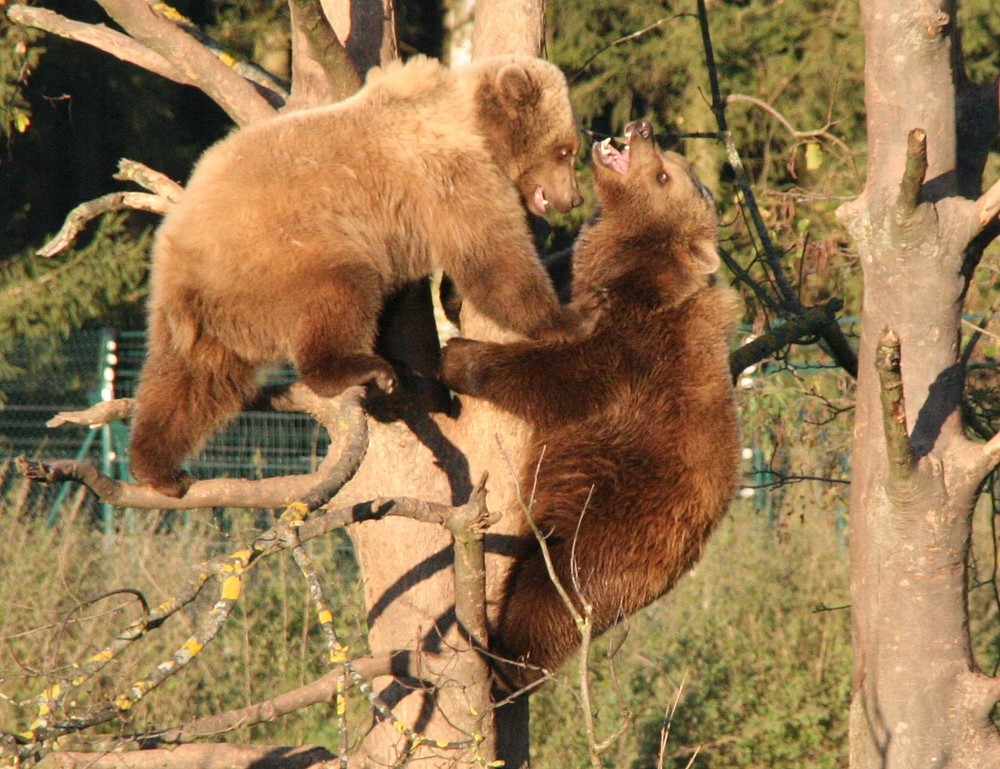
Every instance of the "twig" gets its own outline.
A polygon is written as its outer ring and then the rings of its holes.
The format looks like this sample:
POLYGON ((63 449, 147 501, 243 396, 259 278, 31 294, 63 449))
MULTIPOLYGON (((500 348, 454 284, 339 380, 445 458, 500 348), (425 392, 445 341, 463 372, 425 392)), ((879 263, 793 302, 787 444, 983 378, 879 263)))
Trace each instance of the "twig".
MULTIPOLYGON (((581 710, 583 715, 585 732, 587 736, 592 769, 602 769, 601 756, 622 734, 630 722, 630 714, 626 711, 624 720, 609 738, 601 742, 597 740, 589 682, 589 654, 593 631, 593 607, 582 592, 578 581, 573 574, 573 585, 576 601, 572 599, 555 569, 545 536, 538 527, 532 515, 534 491, 537 486, 538 476, 544 457, 544 446, 536 466, 531 500, 524 500, 513 464, 502 443, 497 439, 499 449, 515 482, 516 493, 523 514, 539 546, 548 576, 561 598, 581 637, 579 654, 580 660, 580 682, 581 710)), ((573 548, 579 531, 579 523, 574 537, 573 548)), ((581 521, 586 510, 586 503, 580 515, 581 521)))
POLYGON ((689 14, 674 14, 674 15, 662 18, 642 29, 619 38, 603 46, 590 56, 577 68, 575 73, 569 80, 570 85, 574 84, 582 75, 589 64, 600 55, 611 48, 621 44, 636 40, 661 26, 666 22, 689 14))

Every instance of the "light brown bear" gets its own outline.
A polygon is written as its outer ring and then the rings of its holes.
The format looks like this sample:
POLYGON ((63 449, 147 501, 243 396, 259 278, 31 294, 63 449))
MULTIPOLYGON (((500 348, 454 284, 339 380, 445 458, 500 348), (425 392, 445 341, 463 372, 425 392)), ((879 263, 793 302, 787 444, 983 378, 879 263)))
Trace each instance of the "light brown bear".
POLYGON ((336 105, 294 112, 238 130, 208 150, 198 162, 184 194, 159 227, 154 244, 149 309, 149 352, 137 393, 138 408, 132 429, 130 468, 136 479, 172 496, 183 496, 191 480, 179 466, 210 434, 253 398, 255 370, 266 361, 291 360, 305 384, 322 396, 333 396, 352 384, 373 383, 390 392, 395 385, 393 368, 373 351, 378 321, 385 297, 439 267, 452 276, 465 298, 502 326, 530 337, 577 334, 578 317, 560 305, 535 252, 524 209, 544 215, 550 205, 564 213, 581 203, 574 167, 579 139, 564 77, 555 66, 535 58, 511 56, 488 59, 451 71, 424 56, 371 71, 362 91, 336 105))
MULTIPOLYGON (((629 125, 630 148, 621 154, 607 143, 593 146, 595 188, 602 208, 598 219, 580 234, 573 253, 573 304, 592 317, 593 333, 576 341, 531 341, 502 345, 454 338, 443 350, 442 377, 456 391, 489 400, 533 424, 533 438, 519 481, 525 494, 533 493, 532 516, 546 537, 557 575, 572 596, 575 587, 593 608, 594 631, 600 633, 667 591, 700 554, 708 536, 729 505, 737 483, 740 458, 737 418, 728 362, 728 341, 736 315, 735 297, 713 275, 718 266, 716 213, 710 196, 683 157, 657 148, 648 122, 629 125)), ((524 524, 517 557, 505 587, 495 645, 497 654, 522 663, 502 666, 501 677, 508 686, 525 685, 539 678, 539 668, 555 670, 580 643, 580 635, 547 573, 539 546, 524 524)))

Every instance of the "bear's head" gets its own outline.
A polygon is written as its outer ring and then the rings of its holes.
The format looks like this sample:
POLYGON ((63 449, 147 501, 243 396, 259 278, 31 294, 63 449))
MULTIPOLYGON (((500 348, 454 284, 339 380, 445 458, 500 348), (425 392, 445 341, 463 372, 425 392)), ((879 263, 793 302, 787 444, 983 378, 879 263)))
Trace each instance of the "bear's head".
POLYGON ((538 215, 546 215, 549 205, 564 213, 583 203, 576 180, 575 163, 580 144, 579 134, 569 98, 567 82, 559 69, 545 60, 524 56, 504 56, 484 59, 474 65, 481 75, 477 95, 477 116, 479 127, 499 165, 518 188, 528 209, 538 215))
POLYGON ((656 143, 650 124, 644 120, 627 124, 625 131, 626 147, 620 152, 607 140, 594 144, 592 151, 595 187, 601 207, 601 218, 615 220, 622 238, 638 236, 678 246, 678 257, 687 258, 689 269, 707 274, 716 271, 720 264, 717 248, 717 216, 712 194, 699 179, 692 166, 680 154, 660 149, 656 143))
POLYGON ((608 140, 592 145, 594 184, 600 206, 600 217, 581 234, 574 252, 574 295, 594 292, 611 285, 648 284, 661 301, 680 298, 708 282, 720 264, 717 246, 717 215, 711 194, 682 155, 658 148, 649 122, 637 121, 626 126, 624 148, 620 151, 608 140))

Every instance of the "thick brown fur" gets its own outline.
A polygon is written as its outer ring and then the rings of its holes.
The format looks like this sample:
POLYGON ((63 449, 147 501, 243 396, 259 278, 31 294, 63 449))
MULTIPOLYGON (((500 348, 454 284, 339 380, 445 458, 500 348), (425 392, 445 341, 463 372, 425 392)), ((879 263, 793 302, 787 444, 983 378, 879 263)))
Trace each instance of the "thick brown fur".
POLYGON ((504 327, 531 337, 576 334, 579 320, 572 310, 561 307, 537 258, 523 208, 541 215, 549 202, 564 213, 581 202, 573 168, 579 141, 563 75, 553 66, 536 58, 507 56, 489 59, 452 71, 423 56, 372 71, 360 93, 336 105, 290 113, 234 132, 203 154, 182 197, 160 226, 154 246, 149 311, 149 357, 141 377, 131 445, 131 471, 137 479, 173 496, 183 496, 190 482, 179 466, 217 428, 254 397, 254 372, 262 362, 292 360, 302 380, 317 393, 331 397, 352 384, 373 383, 388 391, 396 386, 392 366, 373 351, 379 316, 385 297, 439 267, 448 272, 467 300, 504 327))
MULTIPOLYGON (((604 165, 599 147, 594 148, 595 186, 602 206, 600 217, 579 236, 574 253, 573 303, 597 324, 589 337, 570 342, 532 341, 503 345, 453 339, 444 350, 442 376, 456 391, 487 399, 529 421, 534 426, 533 443, 520 478, 522 493, 533 496, 532 514, 546 539, 560 581, 572 595, 575 585, 592 607, 595 633, 603 631, 666 592, 700 554, 708 536, 731 502, 738 476, 740 448, 727 345, 736 313, 735 297, 711 275, 718 266, 715 206, 684 158, 656 147, 648 122, 633 125, 628 169, 623 174, 604 165)), ((539 547, 524 525, 521 552, 507 583, 494 648, 502 656, 528 664, 503 666, 507 685, 523 685, 538 678, 538 668, 557 669, 580 643, 580 635, 546 571, 539 547)))

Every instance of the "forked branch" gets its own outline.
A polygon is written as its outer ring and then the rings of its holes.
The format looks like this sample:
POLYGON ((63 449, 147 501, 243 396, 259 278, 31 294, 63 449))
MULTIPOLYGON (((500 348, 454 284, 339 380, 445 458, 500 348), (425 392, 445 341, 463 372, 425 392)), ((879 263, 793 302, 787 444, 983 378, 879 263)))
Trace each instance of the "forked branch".
POLYGON ((114 175, 114 179, 132 181, 148 189, 151 193, 129 192, 111 193, 78 205, 68 214, 59 232, 47 243, 36 251, 36 255, 47 257, 54 256, 70 245, 90 221, 107 212, 130 209, 165 214, 180 197, 183 187, 163 174, 135 161, 124 158, 119 161, 119 171, 114 175))
POLYGON ((97 0, 102 7, 133 39, 163 57, 182 73, 186 81, 208 94, 239 126, 274 116, 275 108, 259 92, 257 86, 247 80, 186 31, 154 9, 153 5, 143 0, 97 0))

